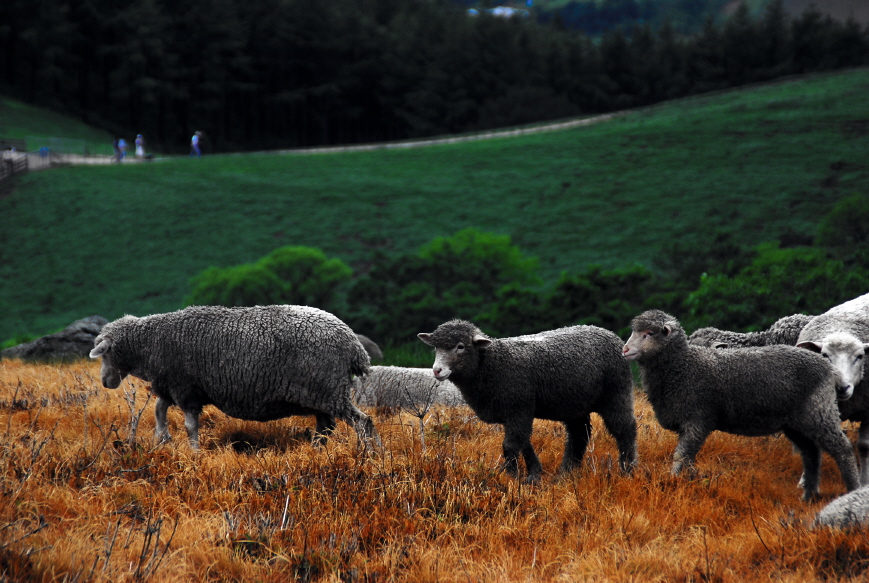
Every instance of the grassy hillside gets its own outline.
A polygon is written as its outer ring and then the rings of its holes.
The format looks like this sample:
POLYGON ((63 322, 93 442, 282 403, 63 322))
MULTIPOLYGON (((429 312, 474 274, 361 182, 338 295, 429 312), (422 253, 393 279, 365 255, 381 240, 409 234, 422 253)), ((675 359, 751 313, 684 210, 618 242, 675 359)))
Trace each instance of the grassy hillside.
MULTIPOLYGON (((0 96, 0 138, 26 139, 28 150, 35 150, 47 143, 43 140, 32 138, 60 138, 77 141, 79 146, 86 146, 89 152, 96 154, 111 154, 113 137, 109 132, 95 128, 83 122, 43 108, 36 107, 11 99, 0 96)), ((133 142, 128 135, 128 141, 133 142)))
POLYGON ((328 154, 216 156, 125 166, 63 168, 24 176, 4 189, 0 202, 0 339, 19 333, 44 333, 95 312, 111 319, 126 313, 139 315, 181 308, 190 278, 204 268, 250 262, 283 245, 313 245, 361 270, 377 250, 390 254, 411 252, 435 237, 470 227, 509 235, 527 254, 538 256, 550 282, 563 270, 580 270, 593 262, 616 268, 638 262, 652 267, 665 246, 680 240, 705 245, 715 231, 731 231, 741 242, 751 245, 784 236, 813 237, 819 220, 843 195, 869 191, 869 145, 865 98, 869 89, 869 71, 861 70, 802 79, 666 104, 591 127, 521 137, 417 149, 328 154))

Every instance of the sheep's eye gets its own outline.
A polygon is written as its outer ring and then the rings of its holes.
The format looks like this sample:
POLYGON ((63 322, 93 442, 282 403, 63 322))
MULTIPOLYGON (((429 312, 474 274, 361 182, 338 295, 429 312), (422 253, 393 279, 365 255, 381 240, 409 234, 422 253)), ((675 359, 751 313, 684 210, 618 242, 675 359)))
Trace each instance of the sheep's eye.
POLYGON ((856 357, 856 361, 857 359, 858 361, 863 359, 864 357, 864 355, 859 355, 856 357))
POLYGON ((460 343, 456 346, 456 350, 459 351, 465 350, 463 349, 465 348, 464 344, 460 343))
POLYGON ((827 359, 829 359, 830 358, 828 354, 824 353, 822 353, 822 356, 827 359))

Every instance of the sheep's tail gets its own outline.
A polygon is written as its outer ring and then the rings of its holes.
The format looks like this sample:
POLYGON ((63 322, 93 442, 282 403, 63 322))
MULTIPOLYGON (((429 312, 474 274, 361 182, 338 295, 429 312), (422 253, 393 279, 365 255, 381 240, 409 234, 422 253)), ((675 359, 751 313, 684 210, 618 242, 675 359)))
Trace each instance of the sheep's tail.
POLYGON ((350 361, 350 372, 357 377, 361 377, 368 374, 370 370, 370 357, 368 353, 364 348, 359 340, 357 338, 355 343, 353 346, 350 361))

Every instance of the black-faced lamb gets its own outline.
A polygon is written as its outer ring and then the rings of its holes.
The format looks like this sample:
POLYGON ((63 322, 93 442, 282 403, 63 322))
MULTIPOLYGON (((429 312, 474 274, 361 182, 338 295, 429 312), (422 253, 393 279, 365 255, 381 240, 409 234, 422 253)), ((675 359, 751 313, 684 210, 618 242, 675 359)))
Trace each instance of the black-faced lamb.
POLYGON ((314 415, 316 419, 316 444, 324 443, 339 418, 353 426, 363 444, 372 439, 379 445, 379 437, 369 417, 358 409, 351 400, 354 385, 369 368, 369 357, 351 329, 334 315, 316 308, 301 306, 263 306, 247 308, 227 308, 215 306, 193 306, 179 311, 142 317, 126 316, 106 325, 96 340, 91 358, 102 357, 101 380, 106 388, 117 388, 128 374, 151 383, 151 391, 156 397, 156 433, 158 439, 169 439, 166 417, 168 407, 175 404, 185 413, 185 423, 191 446, 198 449, 199 416, 204 406, 212 404, 229 416, 245 420, 268 421, 296 415, 314 415))
POLYGON ((836 498, 821 510, 816 516, 813 526, 825 526, 837 528, 864 528, 869 527, 869 486, 865 486, 836 498))
POLYGON ((567 434, 561 473, 569 472, 581 463, 591 435, 591 412, 598 413, 617 442, 620 468, 629 474, 636 463, 636 421, 634 416, 632 379, 629 367, 620 354, 621 342, 615 334, 594 326, 574 326, 532 335, 498 339, 486 336, 472 322, 453 320, 440 325, 434 332, 418 334, 421 340, 435 348, 434 376, 439 380, 451 380, 460 391, 465 401, 483 422, 503 424, 505 435, 503 443, 504 467, 511 475, 518 476, 518 458, 520 451, 526 464, 528 484, 539 481, 542 468, 530 440, 534 418, 564 422, 567 434))
POLYGON ((839 372, 843 387, 851 392, 850 398, 838 402, 841 419, 860 423, 857 441, 857 448, 860 470, 860 480, 862 485, 869 485, 869 380, 864 375, 866 360, 865 356, 869 343, 869 293, 841 304, 814 318, 803 328, 798 339, 797 346, 819 353, 829 360, 839 372))
POLYGON ((689 344, 708 347, 721 348, 732 348, 781 344, 795 346, 802 330, 814 316, 795 314, 780 319, 775 322, 766 330, 756 332, 742 333, 722 330, 712 327, 701 328, 693 332, 688 338, 689 344))
POLYGON ((814 498, 818 494, 821 450, 828 452, 836 461, 847 490, 854 490, 859 484, 853 450, 841 427, 837 405, 836 371, 826 360, 808 351, 782 345, 733 349, 716 349, 689 345, 684 331, 676 318, 660 310, 650 310, 633 319, 631 336, 624 346, 625 359, 638 362, 647 395, 658 421, 665 429, 676 432, 679 436, 671 472, 678 475, 682 470, 694 472, 695 458, 708 436, 715 430, 741 435, 758 436, 781 432, 795 444, 802 457, 804 472, 802 483, 805 501, 814 498))
POLYGON ((362 378, 361 387, 357 389, 354 399, 358 405, 378 407, 399 408, 411 411, 426 410, 432 405, 460 406, 465 404, 457 387, 450 381, 439 381, 433 376, 431 368, 412 368, 392 366, 372 366, 369 372, 362 378))

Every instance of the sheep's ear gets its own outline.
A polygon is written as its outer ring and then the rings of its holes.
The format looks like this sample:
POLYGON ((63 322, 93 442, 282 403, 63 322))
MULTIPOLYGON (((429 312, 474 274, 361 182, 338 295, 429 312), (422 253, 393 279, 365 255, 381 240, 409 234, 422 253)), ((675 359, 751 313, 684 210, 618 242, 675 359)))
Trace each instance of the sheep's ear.
POLYGON ((661 331, 664 336, 668 336, 672 331, 672 329, 669 325, 665 325, 662 327, 662 331, 661 331))
POLYGON ((711 344, 711 348, 718 349, 729 348, 729 344, 725 342, 715 342, 711 344))
POLYGON ((429 333, 420 333, 417 335, 420 340, 427 344, 431 346, 433 346, 433 344, 431 340, 431 334, 429 333))
POLYGON ((817 353, 819 353, 822 351, 822 347, 819 343, 812 341, 805 341, 797 344, 796 347, 807 349, 817 353))
POLYGON ((95 347, 89 354, 90 358, 98 358, 104 355, 111 348, 112 344, 112 339, 109 337, 104 337, 95 347))
POLYGON ((475 336, 473 340, 474 345, 479 348, 484 349, 488 347, 492 344, 492 340, 489 339, 482 336, 475 336))

